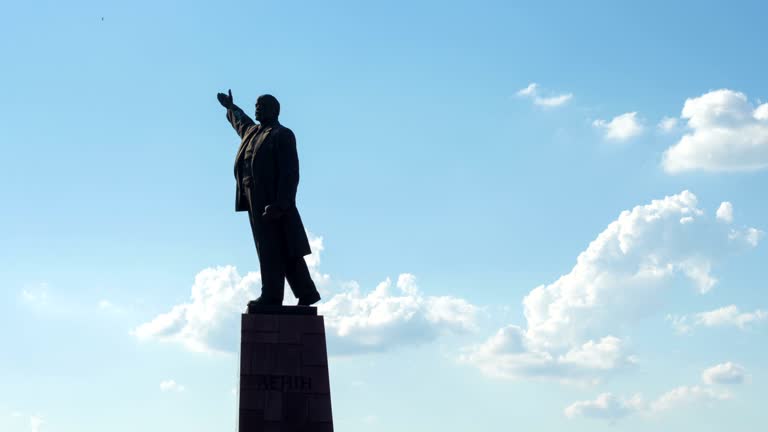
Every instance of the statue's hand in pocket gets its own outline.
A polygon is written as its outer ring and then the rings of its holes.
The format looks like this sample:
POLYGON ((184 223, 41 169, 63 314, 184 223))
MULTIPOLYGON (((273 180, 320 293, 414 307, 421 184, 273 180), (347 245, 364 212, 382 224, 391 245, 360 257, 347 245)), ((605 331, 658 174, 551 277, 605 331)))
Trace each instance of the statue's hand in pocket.
POLYGON ((274 221, 279 219, 283 215, 283 211, 274 205, 267 205, 264 210, 264 212, 262 215, 263 218, 269 221, 274 221))

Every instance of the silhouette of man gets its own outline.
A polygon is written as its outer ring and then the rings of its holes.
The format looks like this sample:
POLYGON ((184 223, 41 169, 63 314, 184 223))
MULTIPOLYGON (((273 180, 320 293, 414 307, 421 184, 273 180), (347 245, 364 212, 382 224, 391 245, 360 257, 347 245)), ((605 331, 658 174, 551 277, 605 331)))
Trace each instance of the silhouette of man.
POLYGON ((309 242, 295 202, 299 178, 299 165, 295 137, 292 131, 279 123, 280 104, 274 96, 266 94, 258 97, 255 109, 257 124, 233 103, 232 93, 229 89, 228 94, 218 93, 217 97, 222 106, 227 107, 227 118, 240 137, 241 143, 235 161, 234 172, 237 184, 236 197, 236 211, 247 211, 260 265, 262 288, 261 296, 250 303, 260 305, 282 305, 286 278, 299 304, 306 306, 319 302, 320 296, 311 278, 304 256, 311 253, 309 242))

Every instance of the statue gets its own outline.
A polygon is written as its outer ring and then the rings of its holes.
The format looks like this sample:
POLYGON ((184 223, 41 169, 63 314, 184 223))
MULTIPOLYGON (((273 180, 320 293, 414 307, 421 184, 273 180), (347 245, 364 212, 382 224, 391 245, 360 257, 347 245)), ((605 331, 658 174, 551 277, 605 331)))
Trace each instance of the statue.
POLYGON ((217 99, 227 110, 226 117, 242 140, 235 160, 234 173, 236 181, 236 212, 247 211, 260 265, 262 285, 260 297, 248 305, 282 305, 286 278, 300 306, 309 306, 319 301, 320 296, 310 275, 304 256, 311 253, 309 242, 295 202, 299 178, 299 165, 295 137, 292 131, 279 123, 280 104, 274 96, 266 94, 258 97, 255 109, 257 124, 234 103, 231 90, 226 94, 218 92, 217 99))

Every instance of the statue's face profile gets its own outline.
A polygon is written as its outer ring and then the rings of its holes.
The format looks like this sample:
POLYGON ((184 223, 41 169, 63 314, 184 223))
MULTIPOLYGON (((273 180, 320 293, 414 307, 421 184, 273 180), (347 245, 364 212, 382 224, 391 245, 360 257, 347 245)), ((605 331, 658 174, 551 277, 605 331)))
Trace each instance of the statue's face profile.
POLYGON ((255 116, 256 120, 263 123, 266 122, 270 122, 276 120, 279 114, 279 103, 275 97, 270 95, 263 95, 258 97, 255 108, 255 116))

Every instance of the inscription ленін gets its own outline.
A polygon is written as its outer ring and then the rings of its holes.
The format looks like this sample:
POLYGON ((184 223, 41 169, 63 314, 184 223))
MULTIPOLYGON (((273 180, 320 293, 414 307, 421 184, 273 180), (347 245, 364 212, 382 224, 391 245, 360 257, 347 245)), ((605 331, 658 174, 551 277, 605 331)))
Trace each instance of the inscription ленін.
POLYGON ((311 377, 302 376, 280 375, 272 375, 260 374, 258 375, 253 375, 252 378, 257 390, 274 391, 286 392, 295 391, 312 391, 312 381, 311 377))

